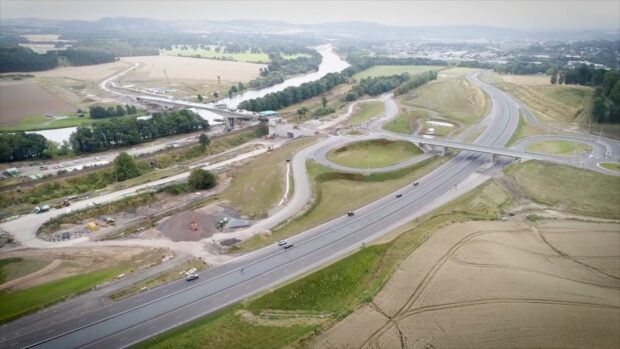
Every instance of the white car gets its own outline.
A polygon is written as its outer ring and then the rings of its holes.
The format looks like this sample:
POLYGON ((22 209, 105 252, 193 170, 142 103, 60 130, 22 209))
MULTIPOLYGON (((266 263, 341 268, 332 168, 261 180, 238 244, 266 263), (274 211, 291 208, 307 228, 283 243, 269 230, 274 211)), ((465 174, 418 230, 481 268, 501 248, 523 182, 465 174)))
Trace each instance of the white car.
POLYGON ((278 242, 278 246, 283 246, 287 245, 287 241, 285 240, 281 240, 278 242))

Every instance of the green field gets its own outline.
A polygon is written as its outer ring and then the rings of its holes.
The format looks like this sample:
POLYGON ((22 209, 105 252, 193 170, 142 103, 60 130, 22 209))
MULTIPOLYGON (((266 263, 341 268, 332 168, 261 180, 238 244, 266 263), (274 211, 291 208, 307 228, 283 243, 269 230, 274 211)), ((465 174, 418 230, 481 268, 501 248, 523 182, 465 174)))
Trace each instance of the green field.
POLYGON ((314 199, 310 206, 304 213, 274 229, 270 235, 257 235, 243 242, 230 252, 250 251, 270 244, 316 226, 363 206, 405 186, 428 173, 445 162, 447 158, 433 158, 410 167, 393 172, 367 175, 340 173, 311 161, 307 162, 308 172, 314 183, 313 191, 314 199))
POLYGON ((392 132, 404 134, 410 134, 415 131, 418 124, 418 118, 429 118, 429 113, 423 110, 417 109, 412 110, 405 108, 401 108, 399 115, 384 125, 383 129, 392 132))
POLYGON ((0 259, 0 284, 16 279, 20 277, 34 272, 48 265, 51 261, 43 259, 14 257, 14 258, 0 259))
POLYGON ((202 46, 199 48, 193 48, 189 45, 184 48, 179 45, 173 45, 172 50, 161 50, 161 55, 168 55, 188 57, 230 60, 244 62, 267 63, 271 62, 268 54, 263 52, 251 52, 249 51, 237 53, 227 53, 222 51, 218 52, 215 51, 216 46, 202 46))
POLYGON ((354 76, 355 79, 361 79, 369 77, 388 76, 401 74, 406 73, 413 75, 431 70, 438 70, 445 69, 445 66, 412 65, 378 65, 357 73, 354 76))
POLYGON ((536 161, 529 161, 524 163, 511 166, 505 172, 514 178, 533 201, 547 205, 559 210, 590 216, 619 219, 620 215, 618 208, 620 204, 620 182, 617 177, 601 174, 591 171, 578 169, 573 167, 550 164, 536 161))
POLYGON ((331 161, 344 166, 358 168, 376 168, 388 166, 408 159, 423 152, 411 142, 403 141, 369 140, 349 144, 340 148, 332 150, 327 154, 327 158, 331 161))
POLYGON ((347 122, 348 125, 354 126, 362 124, 374 117, 381 116, 384 112, 384 103, 380 101, 370 101, 366 102, 363 102, 359 104, 360 109, 355 112, 347 122))
POLYGON ((527 148, 528 151, 540 153, 559 155, 564 155, 577 154, 581 152, 591 150, 591 146, 581 143, 566 141, 544 141, 541 142, 530 144, 527 148))
POLYGON ((612 163, 606 162, 600 164, 602 167, 613 171, 620 172, 620 164, 616 163, 612 163))
POLYGON ((416 106, 436 111, 440 114, 439 117, 461 122, 467 125, 474 123, 484 116, 488 114, 491 104, 488 97, 482 90, 470 83, 464 78, 460 78, 450 79, 446 78, 431 82, 421 87, 401 98, 402 102, 407 105, 416 106))
POLYGON ((121 273, 129 271, 130 267, 123 265, 118 265, 111 267, 84 274, 69 277, 51 282, 24 290, 12 292, 0 292, 0 323, 3 323, 58 302, 62 300, 87 291, 91 289, 95 286, 113 278, 121 273))
MULTIPOLYGON (((30 131, 39 130, 54 129, 87 125, 106 120, 113 120, 114 118, 91 119, 87 112, 84 117, 70 116, 60 119, 50 119, 43 115, 35 115, 24 118, 19 125, 13 126, 0 126, 0 131, 30 131)), ((136 117, 142 115, 142 113, 132 115, 136 117)))
POLYGON ((303 148, 316 140, 313 138, 302 138, 274 151, 259 156, 252 160, 247 164, 232 170, 233 179, 229 186, 221 193, 220 197, 228 202, 243 214, 255 218, 265 217, 270 209, 278 203, 283 198, 285 186, 286 159, 290 159, 294 154, 298 150, 303 148))

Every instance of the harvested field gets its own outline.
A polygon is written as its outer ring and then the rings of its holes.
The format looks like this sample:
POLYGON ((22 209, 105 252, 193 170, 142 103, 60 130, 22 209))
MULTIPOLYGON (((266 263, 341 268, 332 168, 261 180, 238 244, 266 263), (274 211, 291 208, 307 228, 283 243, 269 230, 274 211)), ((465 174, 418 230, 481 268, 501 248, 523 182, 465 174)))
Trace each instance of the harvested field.
POLYGON ((145 56, 141 57, 126 57, 120 61, 140 63, 140 65, 136 70, 127 75, 124 79, 126 83, 132 81, 142 81, 166 79, 165 73, 170 79, 177 80, 212 81, 218 81, 217 77, 220 76, 222 81, 228 81, 235 82, 240 81, 245 82, 259 76, 259 68, 263 68, 267 65, 260 64, 225 61, 194 58, 167 56, 145 56))
POLYGON ((614 348, 620 339, 620 224, 550 221, 533 227, 522 223, 494 222, 473 222, 451 225, 436 233, 406 259, 371 303, 362 307, 317 338, 311 346, 318 348, 402 347, 413 348, 504 348, 523 347, 614 348))
POLYGON ((64 113, 72 113, 76 111, 76 106, 68 102, 42 87, 30 81, 0 81, 0 88, 2 92, 0 94, 0 125, 18 125, 25 117, 33 115, 42 115, 64 113))
POLYGON ((78 80, 87 80, 98 81, 108 77, 129 67, 131 65, 127 62, 121 61, 116 61, 116 62, 94 65, 81 66, 65 67, 61 67, 50 70, 31 73, 37 78, 62 78, 78 80))

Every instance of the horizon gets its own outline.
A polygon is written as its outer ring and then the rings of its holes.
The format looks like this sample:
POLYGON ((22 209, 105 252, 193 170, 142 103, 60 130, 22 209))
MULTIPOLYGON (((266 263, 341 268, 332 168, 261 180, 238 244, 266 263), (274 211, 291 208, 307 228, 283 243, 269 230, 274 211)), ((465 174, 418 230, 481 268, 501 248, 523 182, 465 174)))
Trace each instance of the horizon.
POLYGON ((4 0, 0 4, 0 20, 18 19, 65 20, 95 21, 110 17, 123 17, 175 21, 198 20, 219 22, 236 21, 275 21, 298 25, 312 25, 343 22, 369 22, 391 27, 426 27, 471 26, 532 31, 560 31, 605 30, 620 31, 620 1, 572 1, 560 3, 556 1, 513 1, 507 2, 485 1, 415 1, 411 2, 389 1, 379 3, 367 2, 356 2, 353 9, 350 1, 318 2, 301 1, 233 1, 229 2, 215 1, 181 1, 172 3, 160 1, 48 1, 26 1, 4 0), (321 5, 330 5, 329 12, 321 5), (169 13, 176 13, 172 19, 169 13))

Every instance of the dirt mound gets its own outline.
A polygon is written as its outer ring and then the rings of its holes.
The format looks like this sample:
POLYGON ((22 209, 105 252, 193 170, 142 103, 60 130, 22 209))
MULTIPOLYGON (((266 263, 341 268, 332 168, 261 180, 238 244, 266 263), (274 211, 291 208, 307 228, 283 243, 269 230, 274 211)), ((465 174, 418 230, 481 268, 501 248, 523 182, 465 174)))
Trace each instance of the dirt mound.
POLYGON ((216 219, 211 215, 198 211, 184 211, 163 220, 157 225, 156 229, 173 241, 197 241, 210 236, 217 232, 216 225, 216 219), (197 230, 192 230, 191 227, 194 216, 197 223, 197 230))

